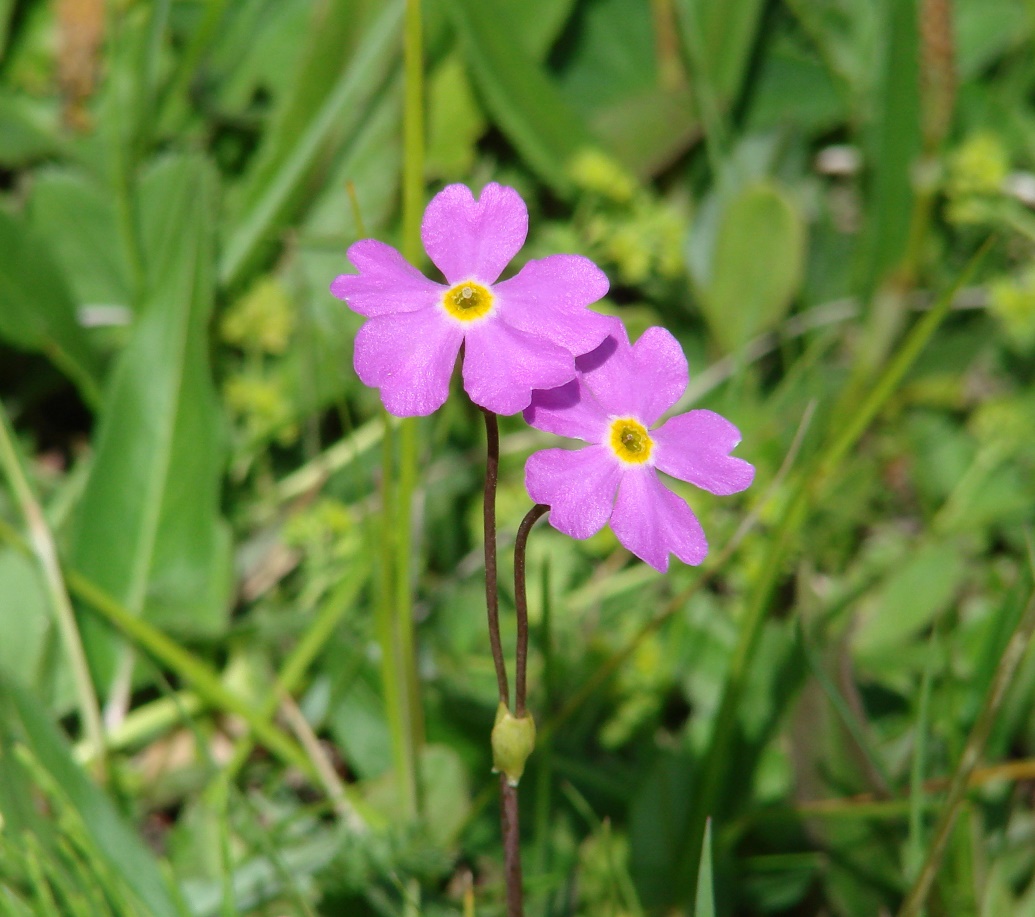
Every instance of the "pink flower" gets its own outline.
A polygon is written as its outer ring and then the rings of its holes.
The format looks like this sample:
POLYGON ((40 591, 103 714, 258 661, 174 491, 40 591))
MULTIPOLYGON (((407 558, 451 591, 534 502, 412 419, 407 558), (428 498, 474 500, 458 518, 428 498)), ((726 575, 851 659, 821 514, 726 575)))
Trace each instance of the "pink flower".
POLYGON ((448 397, 449 382, 460 346, 464 343, 463 385, 473 402, 497 414, 512 414, 528 406, 533 389, 559 386, 575 377, 574 357, 596 348, 610 332, 609 319, 585 309, 608 291, 608 279, 589 259, 573 255, 554 255, 527 263, 513 278, 497 283, 500 274, 522 246, 527 234, 528 212, 516 190, 493 183, 486 186, 476 202, 467 186, 450 185, 432 199, 423 215, 422 238, 427 255, 447 279, 445 285, 430 281, 390 246, 371 239, 355 242, 347 252, 358 273, 337 276, 330 291, 367 319, 355 340, 354 366, 362 382, 379 389, 387 411, 399 416, 426 415, 440 407, 448 397))
POLYGON ((670 418, 655 430, 650 429, 684 392, 688 383, 688 364, 676 339, 663 328, 651 327, 631 346, 623 325, 615 319, 611 336, 595 351, 577 359, 578 377, 559 388, 536 392, 523 416, 533 427, 590 443, 579 450, 549 449, 533 453, 526 465, 526 487, 533 500, 550 506, 549 522, 557 529, 579 540, 593 535, 609 522, 619 541, 634 554, 663 573, 668 567, 670 552, 688 564, 700 564, 709 550, 704 532, 689 506, 661 483, 658 470, 718 495, 736 494, 752 484, 754 466, 728 454, 741 440, 737 428, 714 411, 696 410, 670 418))

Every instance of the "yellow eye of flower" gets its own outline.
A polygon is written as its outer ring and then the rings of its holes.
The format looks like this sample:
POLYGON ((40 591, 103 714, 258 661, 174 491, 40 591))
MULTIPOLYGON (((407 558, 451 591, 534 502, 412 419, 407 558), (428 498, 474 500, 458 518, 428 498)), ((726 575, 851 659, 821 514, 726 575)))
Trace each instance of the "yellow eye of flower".
POLYGON ((443 306, 450 315, 462 321, 469 322, 487 315, 493 308, 493 297, 491 292, 482 285, 469 281, 465 281, 450 288, 443 296, 443 306))
POLYGON ((644 426, 633 418, 619 418, 612 421, 611 428, 610 445, 616 456, 625 463, 642 464, 650 458, 653 446, 653 442, 644 426))

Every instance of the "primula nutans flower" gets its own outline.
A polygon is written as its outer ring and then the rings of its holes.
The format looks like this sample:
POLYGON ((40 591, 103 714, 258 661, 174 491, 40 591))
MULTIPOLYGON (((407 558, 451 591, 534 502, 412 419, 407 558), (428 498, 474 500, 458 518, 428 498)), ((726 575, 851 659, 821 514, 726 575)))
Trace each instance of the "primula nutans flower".
POLYGON ((337 276, 330 291, 367 320, 355 338, 354 367, 363 383, 378 388, 387 411, 398 416, 429 415, 445 402, 456 356, 464 343, 463 383, 473 402, 497 414, 513 414, 530 404, 532 390, 560 385, 575 377, 574 357, 596 348, 610 332, 610 320, 585 308, 608 292, 608 279, 589 259, 574 255, 554 255, 527 263, 513 278, 496 282, 526 240, 529 212, 516 190, 491 182, 476 201, 467 186, 451 184, 433 198, 425 211, 421 232, 426 253, 446 278, 445 286, 426 278, 393 248, 372 238, 354 243, 346 253, 359 272, 337 276))
POLYGON ((671 418, 655 429, 650 429, 683 394, 688 383, 688 364, 676 339, 663 328, 651 327, 631 346, 622 323, 615 320, 610 337, 595 351, 577 359, 578 377, 559 388, 535 392, 524 416, 530 425, 558 435, 580 439, 591 445, 574 450, 556 448, 535 452, 526 463, 526 487, 533 500, 550 506, 549 522, 557 529, 579 540, 593 535, 609 522, 619 541, 634 554, 661 572, 667 571, 670 552, 687 564, 700 564, 707 554, 708 544, 700 523, 685 501, 664 486, 658 476, 658 470, 720 496, 745 490, 754 478, 754 467, 729 453, 741 440, 736 426, 709 410, 695 410, 671 418))

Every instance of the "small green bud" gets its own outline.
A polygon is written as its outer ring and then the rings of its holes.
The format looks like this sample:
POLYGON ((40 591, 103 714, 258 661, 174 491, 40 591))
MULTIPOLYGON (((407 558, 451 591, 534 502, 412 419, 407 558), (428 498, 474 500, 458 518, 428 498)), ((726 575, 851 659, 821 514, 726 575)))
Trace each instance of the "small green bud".
POLYGON ((517 786, 525 768, 525 763, 535 747, 536 728, 533 718, 527 714, 520 718, 515 717, 502 702, 498 708, 494 727, 491 736, 493 755, 493 772, 502 772, 511 786, 517 786))

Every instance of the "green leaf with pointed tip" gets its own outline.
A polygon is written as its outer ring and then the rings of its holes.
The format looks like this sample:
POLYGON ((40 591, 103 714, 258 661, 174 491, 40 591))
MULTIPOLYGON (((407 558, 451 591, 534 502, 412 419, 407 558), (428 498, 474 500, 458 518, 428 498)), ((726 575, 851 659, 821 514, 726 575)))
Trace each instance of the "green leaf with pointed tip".
POLYGON ((770 180, 746 185, 728 201, 719 221, 708 278, 698 277, 703 311, 712 333, 727 351, 735 351, 753 337, 773 328, 786 314, 801 283, 805 250, 805 226, 798 209, 783 190, 770 180))
POLYGON ((86 332, 77 324, 73 299, 48 245, 33 233, 18 219, 0 210, 0 313, 0 336, 19 348, 42 352, 75 383, 90 403, 99 401, 100 360, 88 343, 86 332))
POLYGON ((698 876, 694 913, 694 917, 715 917, 715 906, 713 885, 711 819, 707 819, 706 823, 698 876))
POLYGON ((474 81, 495 121, 531 167, 558 194, 567 194, 572 186, 566 170, 571 158, 582 149, 598 145, 577 113, 567 104, 554 84, 532 56, 514 37, 522 33, 508 21, 504 9, 476 0, 448 0, 448 7, 474 81))
MULTIPOLYGON (((142 238, 147 256, 147 293, 131 339, 115 367, 96 438, 93 466, 80 504, 70 558, 74 568, 135 613, 189 632, 216 633, 225 622, 230 578, 229 537, 218 511, 224 448, 222 421, 208 359, 208 330, 214 281, 212 222, 214 175, 205 162, 195 157, 175 157, 161 162, 142 180, 142 238)), ((109 631, 85 619, 91 661, 103 685, 110 678, 117 645, 109 631)))

